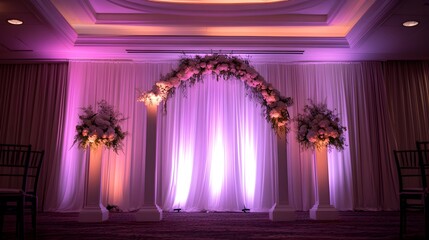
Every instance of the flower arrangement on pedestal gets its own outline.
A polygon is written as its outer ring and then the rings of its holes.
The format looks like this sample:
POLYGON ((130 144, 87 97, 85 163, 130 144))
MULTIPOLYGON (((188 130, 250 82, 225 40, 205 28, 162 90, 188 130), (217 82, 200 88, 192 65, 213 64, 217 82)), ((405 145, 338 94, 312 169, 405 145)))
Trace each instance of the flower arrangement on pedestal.
POLYGON ((304 113, 298 115, 296 119, 297 125, 297 141, 305 148, 314 148, 318 149, 324 147, 333 147, 339 150, 344 149, 345 141, 344 132, 346 131, 346 127, 342 126, 338 117, 335 113, 327 108, 326 104, 321 103, 317 104, 310 102, 310 104, 304 107, 304 113))
POLYGON ((202 57, 197 55, 193 58, 182 58, 177 69, 162 77, 153 87, 151 91, 141 93, 137 100, 149 104, 153 104, 157 105, 160 101, 164 101, 164 111, 166 108, 166 102, 174 93, 176 88, 180 87, 184 88, 189 85, 192 85, 201 80, 203 75, 212 74, 227 80, 233 77, 242 81, 252 96, 260 102, 265 108, 264 115, 273 128, 277 132, 283 131, 288 132, 288 128, 287 124, 290 118, 287 108, 292 105, 292 99, 289 97, 283 97, 271 84, 266 82, 264 79, 247 61, 237 57, 220 54, 213 54, 202 57))
POLYGON ((85 149, 88 147, 97 147, 102 145, 109 149, 113 149, 116 153, 122 149, 123 141, 127 133, 121 129, 120 123, 125 120, 120 113, 114 110, 112 106, 108 104, 105 100, 98 102, 98 111, 96 112, 91 105, 87 107, 82 107, 83 114, 79 115, 80 122, 76 127, 76 134, 74 138, 75 139, 73 144, 78 143, 79 148, 85 149))

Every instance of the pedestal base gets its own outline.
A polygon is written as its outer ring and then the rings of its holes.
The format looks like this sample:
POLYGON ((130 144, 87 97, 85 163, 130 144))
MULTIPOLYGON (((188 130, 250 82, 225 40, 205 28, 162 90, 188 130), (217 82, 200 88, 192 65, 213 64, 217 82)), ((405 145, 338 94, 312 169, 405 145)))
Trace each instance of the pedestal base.
POLYGON ((269 216, 270 220, 275 221, 295 221, 296 219, 296 210, 291 207, 287 205, 279 205, 275 204, 270 210, 269 212, 269 216))
POLYGON ((85 208, 80 211, 78 222, 100 222, 108 220, 109 216, 109 211, 105 208, 85 208))
POLYGON ((309 212, 310 214, 310 218, 316 220, 335 220, 339 218, 337 209, 336 209, 331 205, 314 205, 313 208, 311 208, 309 212))
POLYGON ((142 207, 135 215, 136 221, 140 222, 145 221, 161 221, 162 219, 162 211, 159 207, 155 205, 155 206, 146 207, 142 207))

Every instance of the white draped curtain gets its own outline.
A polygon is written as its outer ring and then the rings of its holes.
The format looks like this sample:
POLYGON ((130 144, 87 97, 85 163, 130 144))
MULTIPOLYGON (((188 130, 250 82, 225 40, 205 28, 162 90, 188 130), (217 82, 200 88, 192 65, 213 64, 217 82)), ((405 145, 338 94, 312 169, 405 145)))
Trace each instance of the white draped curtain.
POLYGON ((276 140, 274 132, 263 116, 261 106, 250 98, 247 94, 244 84, 240 81, 233 78, 226 81, 221 79, 217 82, 216 77, 210 76, 204 78, 204 82, 183 90, 178 90, 173 98, 169 101, 167 113, 162 116, 161 135, 160 146, 162 171, 160 172, 162 184, 162 195, 158 195, 165 201, 161 204, 165 210, 171 210, 175 208, 191 211, 239 211, 244 207, 257 211, 266 211, 274 204, 273 177, 273 161, 276 157, 276 140))
MULTIPOLYGON (((143 103, 136 102, 137 90, 148 90, 161 76, 175 68, 176 62, 146 63, 118 61, 73 61, 68 64, 68 79, 51 73, 55 66, 44 68, 36 64, 35 68, 43 69, 44 73, 40 75, 31 74, 31 70, 15 65, 0 65, 1 91, 2 97, 0 134, 6 137, 1 141, 33 143, 41 140, 17 134, 16 122, 22 121, 21 127, 52 140, 37 144, 49 152, 43 171, 45 175, 41 193, 49 197, 44 201, 45 211, 77 211, 82 207, 85 152, 72 145, 81 106, 96 105, 97 101, 104 99, 129 118, 122 125, 128 131, 123 150, 118 154, 104 150, 103 161, 103 203, 115 205, 126 211, 137 209, 142 205, 146 136, 146 109, 143 103), (44 108, 53 113, 45 125, 26 120, 29 112, 41 120, 47 115, 35 110, 44 108), (28 95, 26 89, 52 89, 46 94, 28 95), (13 112, 9 106, 16 106, 20 110, 13 112), (38 102, 28 105, 20 102, 38 102), (44 81, 33 80, 46 77, 44 81), (12 91, 15 97, 8 97, 12 91)), ((317 102, 326 102, 329 108, 336 111, 347 128, 346 137, 347 146, 341 153, 335 150, 329 151, 329 167, 331 203, 341 210, 387 210, 398 209, 396 172, 391 154, 394 148, 413 147, 416 139, 429 139, 429 135, 424 125, 429 116, 425 108, 429 103, 428 62, 358 62, 354 63, 286 64, 253 64, 259 73, 285 96, 293 97, 294 104, 289 110, 290 116, 295 117, 311 99, 317 102)), ((245 206, 255 211, 266 211, 274 204, 273 175, 276 158, 276 144, 274 132, 263 117, 260 105, 247 96, 244 84, 234 78, 226 81, 208 76, 203 81, 183 91, 179 89, 169 101, 166 115, 160 110, 158 114, 157 183, 157 202, 165 211, 178 207, 190 211, 238 211, 245 206)), ((301 149, 296 140, 295 131, 291 130, 287 137, 289 192, 291 203, 297 210, 308 210, 315 202, 313 151, 301 149)))
MULTIPOLYGON (((246 95, 246 90, 243 83, 234 79, 217 81, 215 77, 207 76, 204 81, 184 90, 179 89, 169 102, 167 112, 158 114, 158 155, 157 202, 165 210, 179 208, 190 211, 238 211, 245 206, 255 211, 267 211, 275 202, 273 162, 277 160, 275 134, 264 119, 261 106, 246 95)), ((70 67, 70 80, 67 125, 70 125, 64 135, 64 144, 71 147, 79 108, 90 104, 95 105, 97 100, 105 99, 116 107, 129 118, 124 128, 131 132, 126 140, 124 152, 117 155, 109 153, 104 156, 103 195, 104 204, 115 204, 126 210, 135 210, 142 204, 145 143, 146 110, 144 104, 135 102, 136 89, 149 89, 158 78, 159 74, 166 74, 174 67, 174 63, 161 64, 112 62, 71 62, 70 67)), ((311 99, 317 102, 325 102, 340 115, 344 125, 348 126, 344 76, 351 70, 360 81, 361 64, 315 64, 293 65, 259 64, 254 67, 285 96, 293 97, 295 104, 290 110, 291 117, 296 116, 311 99)), ((292 205, 299 210, 308 210, 315 202, 314 156, 312 151, 301 149, 295 138, 295 132, 292 125, 288 136, 289 186, 292 205)), ((353 209, 353 187, 350 152, 348 145, 343 152, 334 151, 329 152, 330 179, 332 204, 342 210, 353 209)), ((82 196, 85 154, 75 147, 63 151, 64 169, 75 169, 62 178, 64 197, 59 209, 72 211, 78 209, 82 196)))

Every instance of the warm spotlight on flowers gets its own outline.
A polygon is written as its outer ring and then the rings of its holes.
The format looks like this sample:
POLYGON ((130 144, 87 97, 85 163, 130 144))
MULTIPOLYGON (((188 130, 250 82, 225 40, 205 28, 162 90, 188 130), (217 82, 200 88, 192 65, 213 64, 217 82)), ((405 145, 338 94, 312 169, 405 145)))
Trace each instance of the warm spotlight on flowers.
POLYGON ((146 92, 148 93, 143 93, 140 97, 139 95, 138 101, 143 102, 144 102, 146 106, 153 105, 158 106, 159 104, 163 99, 161 95, 157 95, 153 92, 146 92))
POLYGON ((344 132, 346 131, 346 127, 342 126, 337 115, 327 108, 326 104, 316 104, 310 101, 310 104, 305 106, 303 114, 299 114, 295 120, 297 123, 297 141, 305 148, 315 148, 317 149, 323 147, 334 147, 339 150, 344 149, 345 141, 344 132))
POLYGON ((83 113, 79 117, 80 121, 76 128, 76 133, 74 143, 78 143, 79 148, 85 149, 89 146, 95 148, 101 145, 107 148, 112 148, 117 154, 117 151, 122 149, 123 141, 127 133, 121 129, 120 123, 125 120, 120 113, 114 111, 113 106, 109 105, 105 100, 98 102, 98 112, 94 111, 91 105, 87 107, 82 108, 83 113))

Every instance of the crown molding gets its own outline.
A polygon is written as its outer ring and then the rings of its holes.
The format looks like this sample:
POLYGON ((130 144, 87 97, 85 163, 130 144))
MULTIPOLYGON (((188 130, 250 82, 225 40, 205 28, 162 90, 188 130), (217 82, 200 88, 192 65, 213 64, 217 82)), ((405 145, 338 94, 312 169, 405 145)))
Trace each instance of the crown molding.
POLYGON ((346 38, 330 38, 316 37, 312 38, 294 37, 220 37, 198 36, 186 37, 188 36, 117 36, 113 37, 105 36, 79 36, 75 43, 75 46, 83 46, 124 47, 124 49, 131 49, 137 47, 171 47, 175 48, 188 47, 208 47, 209 49, 218 46, 223 46, 238 49, 236 48, 256 47, 264 49, 278 48, 282 49, 287 48, 349 48, 349 44, 346 38))
POLYGON ((76 39, 78 35, 73 28, 67 21, 58 11, 54 5, 52 4, 50 0, 30 0, 38 16, 43 16, 48 25, 52 26, 57 32, 61 34, 62 37, 61 40, 65 41, 66 45, 73 46, 76 39))
POLYGON ((401 0, 377 0, 371 7, 361 18, 352 30, 348 33, 346 37, 351 47, 356 47, 365 39, 372 33, 376 30, 377 26, 379 26, 383 21, 383 19, 387 19, 389 14, 392 10, 401 0))

